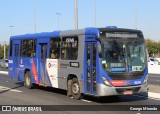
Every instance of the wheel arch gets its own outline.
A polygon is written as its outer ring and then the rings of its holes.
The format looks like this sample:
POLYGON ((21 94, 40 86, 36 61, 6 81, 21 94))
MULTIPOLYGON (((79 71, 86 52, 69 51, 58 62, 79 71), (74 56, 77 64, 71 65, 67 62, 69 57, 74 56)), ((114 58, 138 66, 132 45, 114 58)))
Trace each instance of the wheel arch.
POLYGON ((71 97, 71 90, 70 86, 71 88, 71 83, 73 78, 77 78, 78 80, 78 77, 74 74, 69 74, 66 81, 67 82, 66 85, 67 89, 66 87, 67 91, 67 96, 70 97, 71 97))
POLYGON ((32 89, 34 86, 33 79, 31 78, 33 78, 32 75, 32 74, 30 69, 25 69, 24 72, 24 86, 30 89, 32 89))
POLYGON ((30 73, 31 70, 27 68, 27 69, 24 70, 24 75, 25 77, 25 73, 29 71, 30 73))
POLYGON ((31 80, 32 78, 32 83, 35 83, 35 80, 31 71, 31 69, 27 68, 24 70, 24 79, 25 77, 25 73, 30 72, 31 80))
POLYGON ((78 76, 74 74, 69 74, 67 78, 67 83, 69 79, 70 80, 74 78, 77 78, 78 80, 78 76))

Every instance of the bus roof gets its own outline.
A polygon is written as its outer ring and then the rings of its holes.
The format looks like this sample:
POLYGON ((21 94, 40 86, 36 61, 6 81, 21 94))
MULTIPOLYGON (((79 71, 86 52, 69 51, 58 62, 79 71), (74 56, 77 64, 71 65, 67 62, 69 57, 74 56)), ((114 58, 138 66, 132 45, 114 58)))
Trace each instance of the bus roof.
POLYGON ((132 29, 118 28, 99 28, 100 31, 105 31, 110 32, 110 31, 123 32, 142 32, 140 30, 132 29))
POLYGON ((129 32, 142 32, 139 30, 130 29, 118 28, 97 28, 92 27, 83 29, 75 30, 69 30, 61 31, 45 32, 40 33, 28 34, 13 36, 11 36, 11 39, 21 39, 34 38, 38 38, 53 37, 69 36, 80 35, 85 35, 83 34, 90 35, 95 35, 97 36, 99 31, 108 31, 108 32, 110 31, 123 32, 121 31, 126 32, 124 31, 129 32))
POLYGON ((11 36, 11 39, 22 39, 25 38, 23 39, 30 38, 40 38, 44 37, 42 38, 49 37, 58 37, 60 33, 59 31, 55 31, 53 32, 45 32, 39 33, 29 34, 19 35, 15 36, 11 36))

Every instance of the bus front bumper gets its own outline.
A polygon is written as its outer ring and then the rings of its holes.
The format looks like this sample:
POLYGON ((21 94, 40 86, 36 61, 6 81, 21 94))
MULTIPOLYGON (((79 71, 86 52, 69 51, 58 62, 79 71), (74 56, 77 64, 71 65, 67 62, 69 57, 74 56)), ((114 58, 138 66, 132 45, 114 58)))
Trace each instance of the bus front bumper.
POLYGON ((113 87, 115 86, 110 87, 103 84, 98 84, 97 87, 97 96, 107 96, 122 95, 127 95, 127 91, 131 91, 133 93, 131 94, 143 93, 148 92, 148 87, 147 89, 148 83, 147 83, 144 85, 131 86, 125 87, 113 87))

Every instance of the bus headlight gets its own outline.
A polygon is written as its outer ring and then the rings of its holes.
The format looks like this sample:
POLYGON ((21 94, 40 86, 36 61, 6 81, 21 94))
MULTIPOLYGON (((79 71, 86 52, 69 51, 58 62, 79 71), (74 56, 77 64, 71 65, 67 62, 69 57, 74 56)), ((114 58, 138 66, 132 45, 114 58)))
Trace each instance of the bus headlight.
POLYGON ((147 82, 148 84, 148 73, 144 80, 143 84, 144 86, 147 82))
POLYGON ((103 81, 106 86, 110 86, 111 87, 112 86, 108 80, 107 81, 106 77, 102 76, 101 77, 103 81))

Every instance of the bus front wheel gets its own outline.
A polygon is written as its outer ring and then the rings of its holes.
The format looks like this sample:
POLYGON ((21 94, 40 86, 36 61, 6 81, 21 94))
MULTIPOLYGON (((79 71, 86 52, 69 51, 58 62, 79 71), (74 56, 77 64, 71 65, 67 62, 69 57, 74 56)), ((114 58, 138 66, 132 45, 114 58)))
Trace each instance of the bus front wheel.
POLYGON ((77 78, 73 78, 71 84, 71 93, 73 98, 78 100, 82 98, 82 94, 80 92, 80 86, 77 78))
POLYGON ((31 76, 29 71, 28 71, 25 73, 24 86, 30 89, 34 87, 33 86, 31 76))

